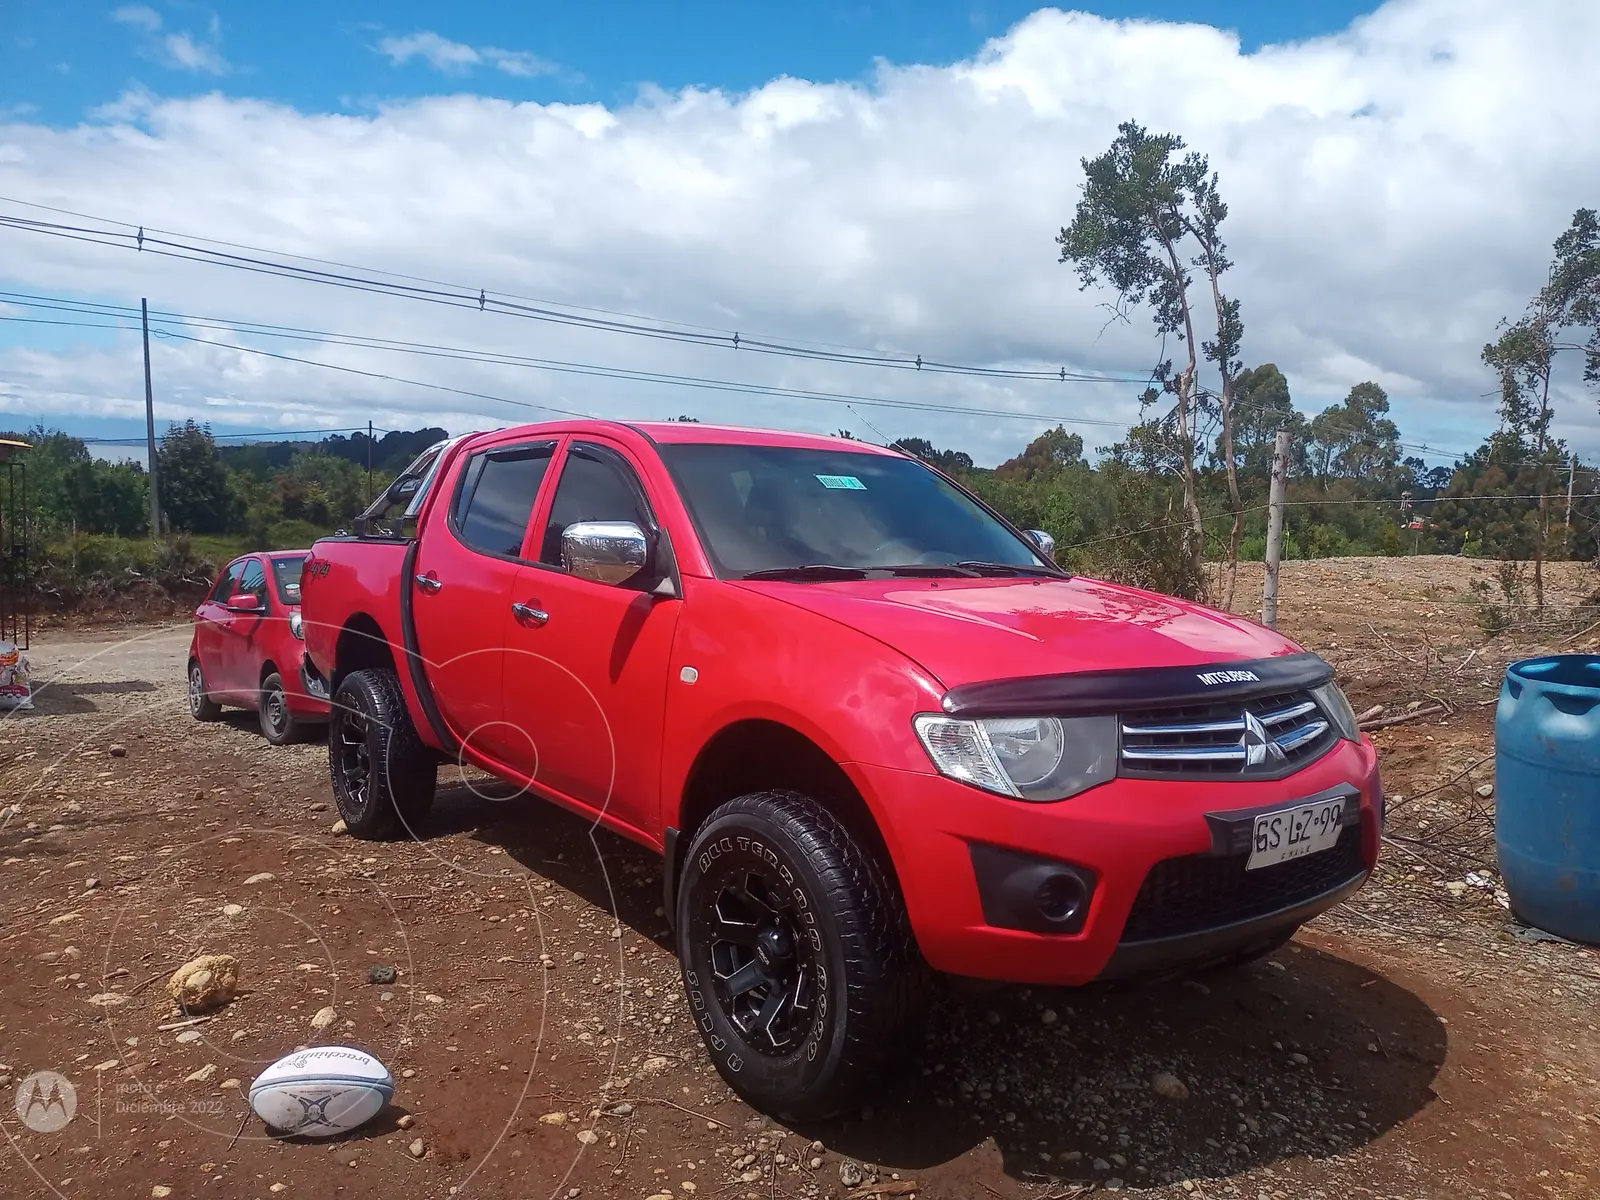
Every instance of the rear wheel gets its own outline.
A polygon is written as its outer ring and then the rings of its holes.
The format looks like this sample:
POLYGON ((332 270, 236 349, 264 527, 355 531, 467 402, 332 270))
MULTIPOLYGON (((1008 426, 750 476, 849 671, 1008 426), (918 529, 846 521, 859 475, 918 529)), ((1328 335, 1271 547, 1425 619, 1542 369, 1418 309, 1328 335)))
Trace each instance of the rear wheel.
POLYGON ((689 847, 676 904, 676 939, 691 1011, 719 1073, 740 1096, 757 1108, 792 1119, 819 1119, 859 1105, 864 1089, 901 1064, 920 1029, 922 969, 898 889, 832 812, 802 794, 761 791, 729 801, 710 815, 689 847))
POLYGON ((281 745, 297 740, 303 732, 303 728, 295 719, 289 709, 286 692, 280 674, 273 672, 262 681, 258 703, 258 715, 263 734, 268 742, 274 745, 281 745))
POLYGON ((396 673, 385 668, 353 672, 340 683, 333 699, 328 730, 331 781, 337 807, 351 835, 372 839, 391 837, 414 828, 431 806, 436 785, 437 759, 419 739, 409 717, 396 673))
POLYGON ((188 696, 192 715, 196 721, 208 722, 217 720, 221 714, 221 705, 212 700, 201 665, 197 659, 191 659, 188 665, 188 696))

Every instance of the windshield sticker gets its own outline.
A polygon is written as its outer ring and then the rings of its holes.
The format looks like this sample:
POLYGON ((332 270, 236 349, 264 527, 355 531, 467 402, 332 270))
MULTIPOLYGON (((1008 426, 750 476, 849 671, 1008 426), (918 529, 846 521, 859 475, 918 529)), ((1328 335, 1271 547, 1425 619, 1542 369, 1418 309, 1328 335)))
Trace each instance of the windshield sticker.
POLYGON ((852 490, 857 491, 866 490, 865 486, 857 477, 851 476, 817 474, 816 477, 824 488, 832 490, 852 490))

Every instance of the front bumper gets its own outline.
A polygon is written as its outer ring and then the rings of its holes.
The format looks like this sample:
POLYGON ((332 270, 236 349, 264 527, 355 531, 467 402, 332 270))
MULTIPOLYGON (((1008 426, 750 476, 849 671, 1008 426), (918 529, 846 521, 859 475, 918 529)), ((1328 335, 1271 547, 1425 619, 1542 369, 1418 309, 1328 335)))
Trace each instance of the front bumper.
POLYGON ((1205 779, 1179 782, 1119 778, 1064 802, 1032 803, 996 796, 934 774, 852 764, 847 767, 878 819, 897 871, 919 947, 930 966, 947 973, 1014 982, 1071 985, 1107 978, 1166 972, 1227 957, 1267 943, 1359 889, 1377 860, 1381 833, 1381 794, 1375 751, 1365 742, 1342 742, 1316 762, 1282 780, 1244 781, 1205 779), (1335 793, 1347 794, 1346 824, 1337 847, 1281 866, 1245 874, 1237 834, 1252 813, 1335 793), (1057 864, 1085 881, 1083 909, 1064 921, 1019 921, 1012 901, 1041 874, 1025 875, 1027 863, 1057 864), (1008 872, 1025 884, 997 891, 994 872, 1008 872))

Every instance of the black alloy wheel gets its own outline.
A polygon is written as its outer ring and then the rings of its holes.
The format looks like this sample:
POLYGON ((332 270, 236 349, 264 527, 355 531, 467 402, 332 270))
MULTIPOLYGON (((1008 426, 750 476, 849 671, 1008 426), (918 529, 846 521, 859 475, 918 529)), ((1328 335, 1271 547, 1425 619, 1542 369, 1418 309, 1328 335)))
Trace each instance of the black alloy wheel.
POLYGON ((336 805, 349 833, 358 837, 376 839, 411 831, 430 809, 436 785, 438 759, 418 738, 407 711, 397 676, 392 670, 370 669, 351 673, 340 684, 332 701, 328 732, 330 774, 336 805))
POLYGON ((810 1036, 818 1017, 817 995, 821 968, 810 937, 776 873, 769 868, 736 870, 721 881, 711 908, 709 947, 714 992, 725 1016, 754 1050, 770 1056, 786 1056, 810 1036))
POLYGON ((786 1120, 818 1120, 846 1111, 903 1062, 920 1031, 924 974, 899 889, 875 857, 829 808, 797 792, 767 791, 737 797, 714 810, 694 833, 686 852, 675 900, 675 934, 690 1011, 719 1075, 750 1105, 786 1120))

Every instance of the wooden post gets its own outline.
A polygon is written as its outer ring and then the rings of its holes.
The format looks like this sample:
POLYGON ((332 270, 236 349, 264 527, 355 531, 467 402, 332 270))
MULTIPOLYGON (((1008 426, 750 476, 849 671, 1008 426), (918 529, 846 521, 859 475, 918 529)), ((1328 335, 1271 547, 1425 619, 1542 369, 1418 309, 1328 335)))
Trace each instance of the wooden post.
POLYGON ((1290 439, 1289 430, 1279 430, 1276 435, 1269 496, 1269 514, 1262 612, 1262 623, 1276 629, 1278 614, 1278 580, 1283 538, 1285 495, 1290 439))
POLYGON ((161 533, 158 467, 153 411, 153 395, 151 371, 147 299, 141 297, 142 332, 147 433, 148 474, 151 512, 151 531, 153 539, 159 539, 161 533))
POLYGON ((1571 514, 1574 490, 1576 459, 1575 453, 1569 460, 1569 468, 1564 527, 1570 531, 1571 514))

